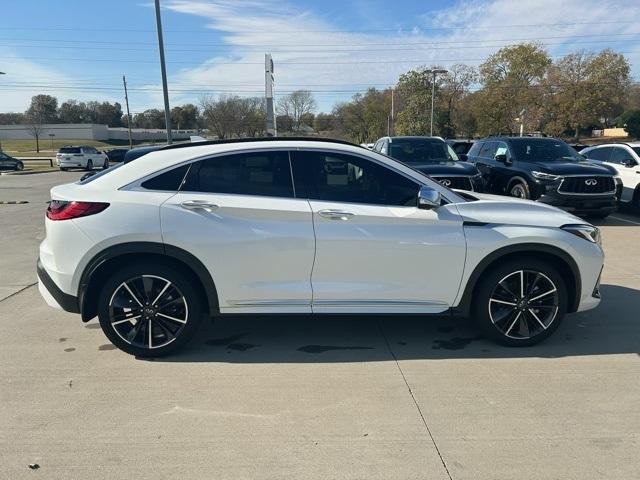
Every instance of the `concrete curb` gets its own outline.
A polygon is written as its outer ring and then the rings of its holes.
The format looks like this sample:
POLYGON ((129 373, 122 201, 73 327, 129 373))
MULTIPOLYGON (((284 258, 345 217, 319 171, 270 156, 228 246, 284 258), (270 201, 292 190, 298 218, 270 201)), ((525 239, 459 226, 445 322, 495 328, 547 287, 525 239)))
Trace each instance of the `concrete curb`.
POLYGON ((1 172, 0 175, 28 175, 44 173, 49 173, 58 171, 60 169, 54 168, 45 168, 47 169, 29 170, 15 171, 11 171, 1 172))

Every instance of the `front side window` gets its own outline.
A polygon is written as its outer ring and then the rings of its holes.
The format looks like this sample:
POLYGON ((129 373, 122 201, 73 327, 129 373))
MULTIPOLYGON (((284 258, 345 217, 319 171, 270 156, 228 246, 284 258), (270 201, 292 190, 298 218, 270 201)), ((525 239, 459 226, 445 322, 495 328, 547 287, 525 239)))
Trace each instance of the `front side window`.
POLYGON ((294 197, 288 153, 284 151, 268 151, 234 154, 214 157, 196 162, 192 166, 181 190, 183 191, 282 197, 294 197))
POLYGON ((415 182, 386 167, 360 157, 338 153, 318 151, 297 151, 292 153, 293 169, 297 196, 306 196, 311 199, 326 201, 396 206, 415 206, 417 202, 417 193, 420 187, 415 182))
POLYGON ((632 154, 622 147, 615 147, 612 152, 610 162, 622 165, 626 165, 628 162, 633 161, 632 154))
POLYGON ((480 157, 493 159, 497 150, 498 142, 491 141, 493 142, 486 142, 482 147, 479 153, 480 157))

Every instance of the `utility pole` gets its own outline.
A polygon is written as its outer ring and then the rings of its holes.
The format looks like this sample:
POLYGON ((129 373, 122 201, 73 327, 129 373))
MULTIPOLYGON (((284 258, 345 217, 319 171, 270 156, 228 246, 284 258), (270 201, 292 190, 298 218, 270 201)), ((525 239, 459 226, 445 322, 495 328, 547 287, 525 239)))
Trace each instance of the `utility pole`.
POLYGON ((169 102, 167 82, 164 49, 160 7, 160 0, 155 0, 155 7, 157 28, 158 42, 163 89, 164 103, 167 144, 172 144, 171 120, 169 102))
POLYGON ((126 105, 128 122, 127 121, 128 127, 129 149, 132 149, 132 143, 131 122, 131 117, 130 113, 128 97, 126 79, 124 74, 123 77, 123 81, 125 97, 125 101, 126 105))
POLYGON ((265 54, 265 88, 266 110, 266 135, 270 137, 277 136, 277 128, 274 107, 273 89, 274 81, 274 66, 271 54, 265 54))
MULTIPOLYGON (((2 152, 2 146, 1 137, 0 140, 0 152, 2 152)), ((0 75, 6 75, 6 73, 1 71, 0 70, 0 75)))
POLYGON ((394 127, 394 88, 392 88, 391 91, 391 124, 389 130, 389 136, 393 135, 394 127))
POLYGON ((434 109, 435 86, 436 78, 436 74, 444 74, 448 71, 444 69, 429 69, 424 72, 432 74, 432 87, 431 104, 430 127, 430 136, 433 136, 434 109))

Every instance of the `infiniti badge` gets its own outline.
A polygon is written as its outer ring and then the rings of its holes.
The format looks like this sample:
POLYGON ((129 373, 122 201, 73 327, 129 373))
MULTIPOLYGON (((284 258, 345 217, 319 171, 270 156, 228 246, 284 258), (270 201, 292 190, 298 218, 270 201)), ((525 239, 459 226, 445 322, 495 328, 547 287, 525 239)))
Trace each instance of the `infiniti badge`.
POLYGON ((451 180, 447 179, 444 179, 439 182, 439 184, 440 182, 443 186, 448 187, 451 185, 451 180))
POLYGON ((597 184, 598 183, 596 179, 587 179, 586 181, 585 179, 585 184, 589 186, 593 186, 597 184))

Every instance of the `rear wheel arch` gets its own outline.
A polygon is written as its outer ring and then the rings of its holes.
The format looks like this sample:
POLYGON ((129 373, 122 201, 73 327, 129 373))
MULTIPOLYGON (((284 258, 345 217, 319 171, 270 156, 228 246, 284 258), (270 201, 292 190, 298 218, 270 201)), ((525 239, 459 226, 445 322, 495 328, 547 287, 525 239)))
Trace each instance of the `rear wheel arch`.
POLYGON ((96 255, 85 268, 80 279, 79 294, 79 303, 83 321, 88 321, 97 315, 98 299, 103 284, 112 274, 124 265, 135 263, 152 261, 170 265, 180 270, 186 275, 192 278, 196 286, 200 291, 203 301, 203 308, 210 316, 219 313, 217 291, 213 280, 207 268, 194 256, 188 252, 178 247, 152 242, 134 242, 130 243, 120 244, 108 248, 96 255))
POLYGON ((548 263, 555 268, 562 277, 566 285, 568 293, 567 313, 575 312, 578 307, 582 289, 579 269, 575 261, 568 253, 557 247, 543 244, 525 243, 501 248, 487 255, 474 269, 464 287, 464 292, 458 305, 453 308, 454 313, 469 316, 475 292, 483 273, 505 262, 519 258, 532 258, 548 263))

